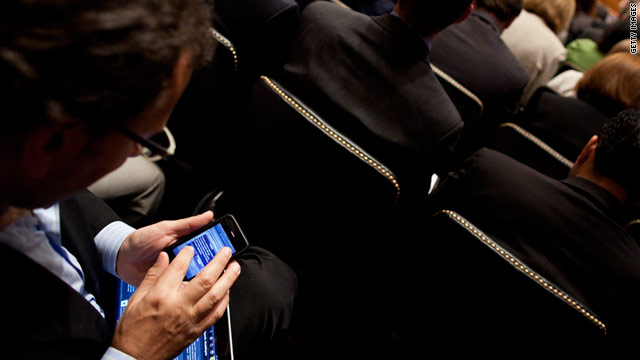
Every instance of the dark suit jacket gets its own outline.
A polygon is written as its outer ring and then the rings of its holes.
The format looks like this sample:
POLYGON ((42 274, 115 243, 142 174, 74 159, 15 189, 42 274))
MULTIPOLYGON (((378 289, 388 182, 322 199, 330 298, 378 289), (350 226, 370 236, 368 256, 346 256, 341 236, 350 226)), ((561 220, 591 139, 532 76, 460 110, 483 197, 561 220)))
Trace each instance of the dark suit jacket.
MULTIPOLYGON (((5 351, 9 352, 14 359, 46 358, 51 359, 100 359, 112 340, 112 324, 106 320, 78 293, 54 275, 22 254, 3 246, 2 258, 0 269, 5 276, 5 296, 0 300, 5 313, 3 317, 5 351)), ((115 288, 108 288, 108 275, 101 270, 101 261, 92 238, 104 227, 118 218, 106 205, 86 190, 69 200, 60 203, 61 227, 63 244, 78 260, 84 272, 87 290, 94 295, 107 313, 115 311, 115 302, 107 300, 110 295, 115 295, 115 288)))
POLYGON ((564 97, 543 86, 533 95, 524 111, 515 118, 515 122, 542 140, 569 160, 574 161, 588 141, 593 135, 600 134, 602 126, 608 119, 605 115, 589 104, 579 99, 564 97))
POLYGON ((427 46, 422 38, 398 18, 390 14, 371 17, 322 0, 308 5, 302 13, 292 53, 284 68, 284 75, 277 79, 291 92, 332 125, 394 171, 402 185, 414 180, 425 188, 431 173, 447 168, 463 125, 459 115, 430 68, 427 46))
POLYGON ((438 34, 434 42, 431 53, 431 62, 468 89, 482 100, 484 107, 484 114, 483 121, 489 121, 494 124, 498 122, 509 113, 515 113, 519 108, 524 89, 530 77, 526 70, 501 39, 497 20, 489 13, 481 9, 475 11, 464 21, 458 24, 451 25, 438 34))
POLYGON ((482 149, 467 160, 458 172, 450 174, 429 200, 431 210, 447 209, 456 211, 515 256, 579 301, 598 316, 606 324, 609 336, 637 335, 640 318, 637 304, 640 299, 640 247, 625 229, 622 205, 611 193, 591 182, 581 178, 570 178, 560 181, 549 178, 494 150, 482 149))

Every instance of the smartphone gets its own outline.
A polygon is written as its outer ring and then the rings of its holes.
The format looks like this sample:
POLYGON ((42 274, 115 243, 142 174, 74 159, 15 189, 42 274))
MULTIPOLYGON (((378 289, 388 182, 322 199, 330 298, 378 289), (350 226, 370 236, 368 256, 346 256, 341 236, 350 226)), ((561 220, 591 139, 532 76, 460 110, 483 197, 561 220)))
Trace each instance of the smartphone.
POLYGON ((232 259, 238 256, 248 248, 249 244, 244 234, 240 228, 235 218, 231 215, 225 215, 193 233, 181 238, 175 243, 163 250, 169 254, 170 262, 174 259, 181 250, 187 246, 192 246, 195 250, 193 259, 189 267, 185 276, 185 280, 190 280, 198 274, 214 257, 223 247, 229 247, 232 251, 232 259))

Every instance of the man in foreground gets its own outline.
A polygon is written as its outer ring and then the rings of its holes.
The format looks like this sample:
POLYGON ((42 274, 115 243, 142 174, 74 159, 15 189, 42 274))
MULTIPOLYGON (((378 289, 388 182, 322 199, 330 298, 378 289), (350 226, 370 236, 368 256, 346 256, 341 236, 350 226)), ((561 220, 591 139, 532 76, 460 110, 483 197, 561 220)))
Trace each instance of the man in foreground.
MULTIPOLYGON (((5 351, 17 358, 50 358, 71 359, 110 358, 168 359, 177 355, 222 316, 230 299, 229 290, 240 275, 240 265, 230 261, 230 251, 224 250, 189 284, 182 281, 193 254, 191 247, 182 251, 171 264, 162 249, 179 238, 207 224, 213 218, 210 212, 183 220, 159 223, 136 231, 117 220, 116 216, 90 193, 80 191, 139 152, 144 139, 161 132, 172 109, 188 83, 193 68, 207 61, 213 47, 208 34, 210 9, 199 1, 138 0, 134 1, 32 1, 12 0, 0 4, 0 91, 4 114, 0 161, 0 247, 4 274, 12 274, 5 284, 13 294, 2 299, 5 314, 5 351), (105 303, 101 267, 138 288, 113 333, 104 315, 114 304, 105 303)), ((286 328, 295 290, 295 277, 289 268, 267 252, 258 251, 253 256, 264 261, 248 260, 245 269, 257 273, 246 277, 242 290, 251 289, 264 300, 255 307, 245 302, 252 297, 238 296, 236 324, 244 322, 248 326, 234 330, 249 342, 265 340, 259 335, 286 328), (273 274, 278 287, 261 282, 273 274), (271 307, 275 302, 284 306, 278 309, 271 307), (261 320, 270 322, 262 328, 261 320)))

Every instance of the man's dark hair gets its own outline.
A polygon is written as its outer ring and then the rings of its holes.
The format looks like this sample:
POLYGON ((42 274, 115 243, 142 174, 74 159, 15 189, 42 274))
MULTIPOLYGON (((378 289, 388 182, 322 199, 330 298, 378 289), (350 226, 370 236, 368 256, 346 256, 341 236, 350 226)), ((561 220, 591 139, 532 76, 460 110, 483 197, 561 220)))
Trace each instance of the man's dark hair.
POLYGON ((523 7, 523 0, 476 0, 476 4, 478 8, 483 9, 493 14, 501 21, 506 22, 510 21, 515 18, 519 15, 523 7))
POLYGON ((211 55, 213 43, 208 33, 211 22, 211 8, 200 0, 2 0, 0 4, 0 94, 3 113, 3 133, 23 132, 59 118, 63 114, 85 121, 89 126, 102 127, 107 123, 124 122, 140 114, 168 83, 178 58, 184 50, 190 50, 195 66, 205 63, 211 55))
POLYGON ((594 161, 595 170, 599 173, 612 179, 624 187, 632 201, 636 201, 640 200, 640 109, 630 109, 622 112, 604 124, 596 150, 594 161))
POLYGON ((462 16, 473 0, 398 0, 398 5, 408 17, 407 21, 410 23, 418 22, 422 22, 427 33, 424 35, 437 33, 455 22, 461 16, 462 16))

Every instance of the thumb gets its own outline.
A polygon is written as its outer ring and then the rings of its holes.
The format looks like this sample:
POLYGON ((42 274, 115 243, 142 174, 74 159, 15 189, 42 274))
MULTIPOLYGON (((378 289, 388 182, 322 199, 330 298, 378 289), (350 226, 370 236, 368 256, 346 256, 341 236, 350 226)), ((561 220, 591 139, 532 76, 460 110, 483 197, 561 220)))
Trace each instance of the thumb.
POLYGON ((154 264, 147 272, 144 278, 137 289, 131 297, 129 301, 131 303, 137 302, 138 300, 143 298, 156 283, 161 275, 169 265, 169 260, 168 255, 164 252, 160 252, 154 264))

